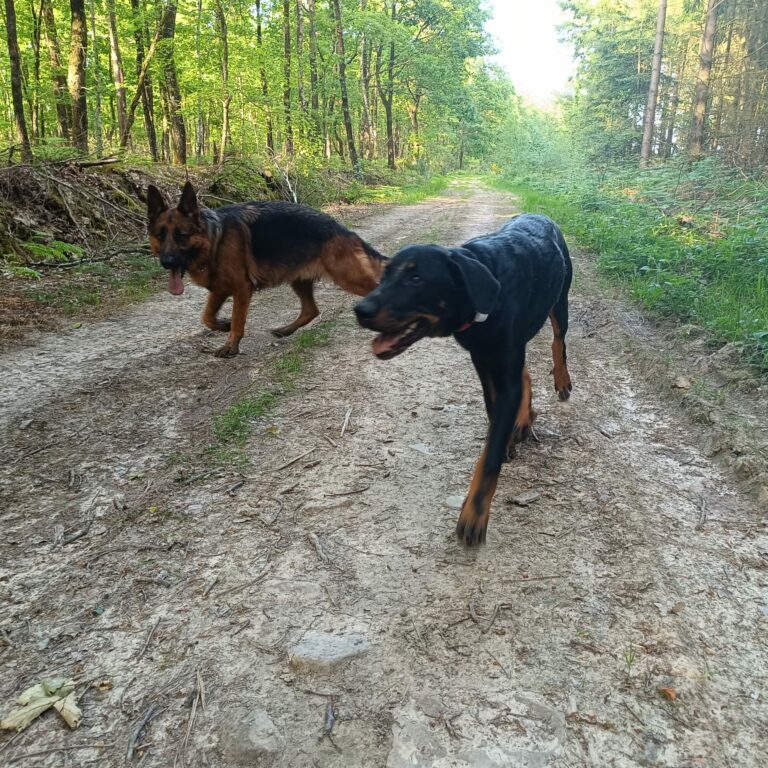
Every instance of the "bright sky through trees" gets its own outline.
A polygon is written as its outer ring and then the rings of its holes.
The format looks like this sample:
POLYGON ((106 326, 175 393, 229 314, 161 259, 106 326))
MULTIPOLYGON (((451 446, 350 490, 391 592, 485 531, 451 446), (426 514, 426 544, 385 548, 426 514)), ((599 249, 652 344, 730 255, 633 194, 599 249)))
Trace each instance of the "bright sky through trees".
POLYGON ((539 106, 547 106, 552 102, 555 95, 567 89, 567 82, 574 69, 571 50, 567 45, 559 42, 556 26, 564 17, 556 0, 489 0, 489 6, 493 13, 493 18, 486 27, 500 51, 496 59, 507 71, 519 94, 529 101, 539 106))

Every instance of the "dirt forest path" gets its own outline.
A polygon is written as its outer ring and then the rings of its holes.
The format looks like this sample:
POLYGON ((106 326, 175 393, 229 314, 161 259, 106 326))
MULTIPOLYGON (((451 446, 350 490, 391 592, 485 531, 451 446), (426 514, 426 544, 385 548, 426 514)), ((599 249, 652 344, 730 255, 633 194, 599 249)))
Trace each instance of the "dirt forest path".
MULTIPOLYGON (((257 296, 239 358, 222 361, 210 354, 220 340, 198 324, 203 295, 191 289, 181 298, 161 295, 109 320, 41 339, 0 357, 0 522, 0 714, 6 715, 18 693, 47 675, 77 678, 83 725, 71 732, 49 711, 22 734, 0 734, 0 764, 26 766, 212 766, 562 767, 569 766, 761 767, 768 744, 768 538, 762 513, 703 452, 692 427, 634 373, 617 320, 587 278, 588 267, 577 254, 569 340, 573 398, 560 404, 551 388, 548 327, 529 348, 539 440, 526 443, 502 473, 485 548, 465 552, 454 539, 457 499, 463 496, 486 430, 481 391, 468 357, 451 339, 422 341, 393 362, 377 362, 370 353, 370 335, 355 326, 349 309, 354 301, 331 286, 318 291, 324 321, 333 320, 329 345, 315 350, 299 381, 254 428, 245 448, 246 467, 211 461, 211 418, 267 374, 290 340, 275 342, 265 329, 292 319, 297 306, 287 290, 257 296)), ((411 241, 457 242, 494 228, 515 211, 515 199, 466 180, 425 203, 376 213, 357 224, 360 233, 387 253, 411 241)))

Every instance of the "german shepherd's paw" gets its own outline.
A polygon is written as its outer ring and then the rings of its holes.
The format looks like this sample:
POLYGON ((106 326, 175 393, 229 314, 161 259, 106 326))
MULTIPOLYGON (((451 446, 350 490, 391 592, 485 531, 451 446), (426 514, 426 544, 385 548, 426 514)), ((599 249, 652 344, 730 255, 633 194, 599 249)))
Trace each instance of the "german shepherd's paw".
POLYGON ((295 332, 296 328, 293 324, 285 326, 271 329, 270 331, 272 335, 278 338, 283 338, 289 336, 295 332))
POLYGON ((231 328, 231 321, 227 320, 217 320, 210 330, 221 332, 230 332, 231 328))
POLYGON ((485 542, 489 518, 488 514, 477 516, 469 509, 466 502, 459 517, 456 528, 456 535, 459 541, 466 547, 473 547, 485 542))
POLYGON ((232 345, 227 343, 215 351, 214 355, 219 358, 229 358, 237 356, 239 353, 239 345, 232 345))

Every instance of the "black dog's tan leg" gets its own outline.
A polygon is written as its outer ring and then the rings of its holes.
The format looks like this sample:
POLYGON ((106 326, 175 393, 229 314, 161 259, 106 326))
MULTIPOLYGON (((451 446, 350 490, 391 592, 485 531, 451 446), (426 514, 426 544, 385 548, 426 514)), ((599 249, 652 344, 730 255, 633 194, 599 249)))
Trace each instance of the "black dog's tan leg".
POLYGON ((272 329, 271 333, 277 337, 285 337, 290 335, 300 328, 306 325, 320 314, 319 310, 313 296, 313 280, 300 279, 292 282, 291 287, 299 298, 301 303, 300 315, 291 323, 278 328, 272 329))
POLYGON ((507 450, 514 427, 516 417, 520 409, 523 396, 522 385, 522 364, 524 357, 524 352, 517 354, 517 359, 511 368, 498 375, 492 375, 496 393, 486 445, 476 465, 468 493, 463 505, 457 524, 456 532, 459 539, 467 546, 473 546, 484 541, 489 520, 491 503, 494 495, 500 471, 507 454, 507 450))
POLYGON ((522 395, 520 405, 515 420, 514 427, 508 448, 507 457, 510 461, 515 455, 515 445, 523 441, 531 434, 537 414, 532 405, 532 386, 530 374, 525 366, 522 372, 522 395))
POLYGON ((217 315, 221 307, 228 297, 228 295, 219 293, 211 292, 208 297, 202 319, 204 325, 213 331, 229 332, 231 328, 231 322, 219 320, 217 315))
POLYGON ((554 387, 560 399, 564 401, 568 399, 572 390, 572 385, 567 366, 567 361, 565 338, 568 328, 568 309, 567 294, 556 303, 549 315, 554 336, 552 344, 554 387))
POLYGON ((233 307, 230 333, 226 343, 214 353, 218 357, 231 357, 236 356, 239 352, 239 344, 244 335, 244 331, 250 302, 252 294, 252 289, 249 286, 245 287, 241 287, 238 292, 233 295, 233 307))

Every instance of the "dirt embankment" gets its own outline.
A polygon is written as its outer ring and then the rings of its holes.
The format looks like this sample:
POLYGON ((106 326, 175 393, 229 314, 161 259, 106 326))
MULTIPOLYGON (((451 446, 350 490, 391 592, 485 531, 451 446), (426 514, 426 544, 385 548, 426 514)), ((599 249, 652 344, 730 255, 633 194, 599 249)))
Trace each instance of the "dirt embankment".
MULTIPOLYGON (((596 286, 578 253, 568 348, 575 393, 569 403, 558 403, 551 386, 548 329, 530 346, 538 434, 502 472, 485 548, 466 552, 454 541, 455 498, 463 495, 486 430, 481 393, 468 357, 450 340, 426 340, 388 364, 372 359, 368 335, 351 322, 351 299, 330 286, 318 291, 324 321, 333 320, 330 345, 316 351, 299 379, 266 416, 253 417, 243 465, 212 451, 211 418, 250 389, 263 387, 294 340, 275 342, 265 329, 291 319, 298 307, 288 290, 258 296, 239 358, 225 362, 211 356, 218 340, 198 325, 202 293, 190 289, 181 299, 160 294, 120 315, 41 339, 36 345, 2 355, 2 536, 0 549, 0 710, 5 714, 14 696, 45 675, 75 675, 85 717, 75 733, 48 714, 19 736, 0 736, 0 760, 24 766, 116 766, 128 763, 146 766, 575 766, 761 766, 768 741, 767 687, 768 549, 765 513, 707 453, 706 426, 694 426, 671 400, 660 396, 637 369, 637 349, 647 343, 596 286)), ((431 201, 367 217, 360 233, 388 253, 409 240, 456 242, 494 228, 515 210, 515 200, 468 182, 431 201)))

